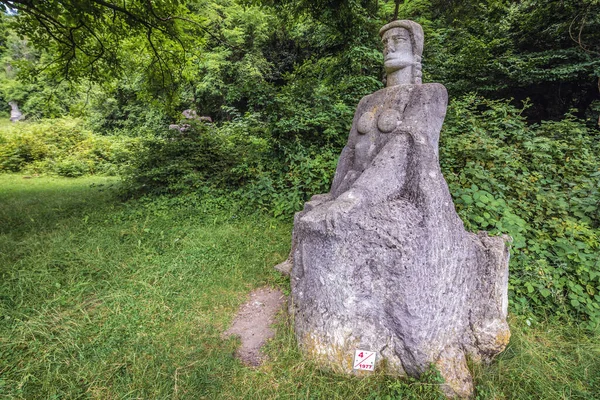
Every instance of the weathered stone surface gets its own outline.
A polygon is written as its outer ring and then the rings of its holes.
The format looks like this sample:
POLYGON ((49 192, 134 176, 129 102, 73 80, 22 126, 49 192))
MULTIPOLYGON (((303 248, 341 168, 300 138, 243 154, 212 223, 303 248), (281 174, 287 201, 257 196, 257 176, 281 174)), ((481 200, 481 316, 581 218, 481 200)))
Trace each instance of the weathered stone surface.
POLYGON ((352 358, 355 348, 378 352, 378 366, 392 374, 418 376, 432 364, 436 365, 446 380, 444 390, 448 396, 468 397, 472 392, 472 380, 466 364, 467 356, 476 361, 487 361, 503 350, 510 336, 507 323, 508 237, 489 237, 485 232, 467 233, 455 209, 438 161, 438 143, 447 103, 447 92, 441 84, 420 84, 420 58, 422 29, 413 21, 396 21, 382 29, 388 87, 362 99, 357 108, 348 142, 340 157, 331 190, 328 194, 314 196, 295 217, 292 245, 292 302, 289 308, 294 315, 296 336, 305 353, 325 366, 341 372, 353 373, 352 358))
POLYGON ((184 119, 195 120, 202 122, 205 122, 212 123, 212 118, 208 116, 198 116, 198 115, 196 111, 192 109, 187 109, 181 112, 184 119))
MULTIPOLYGON (((183 121, 186 122, 197 121, 195 122, 213 123, 212 118, 208 116, 198 116, 196 111, 191 109, 187 109, 182 111, 183 121)), ((185 132, 189 130, 191 126, 189 123, 182 123, 178 124, 169 124, 169 130, 178 130, 181 132, 185 132)))
POLYGON ((17 122, 23 119, 23 115, 19 109, 18 105, 15 101, 11 101, 7 104, 9 104, 11 108, 10 117, 10 121, 13 122, 17 122))
POLYGON ((191 109, 187 109, 183 111, 182 112, 182 116, 186 119, 194 119, 198 118, 197 112, 195 110, 191 109))
POLYGON ((281 263, 276 265, 274 268, 278 271, 282 273, 284 275, 288 276, 291 274, 291 270, 293 265, 291 260, 288 259, 281 263))

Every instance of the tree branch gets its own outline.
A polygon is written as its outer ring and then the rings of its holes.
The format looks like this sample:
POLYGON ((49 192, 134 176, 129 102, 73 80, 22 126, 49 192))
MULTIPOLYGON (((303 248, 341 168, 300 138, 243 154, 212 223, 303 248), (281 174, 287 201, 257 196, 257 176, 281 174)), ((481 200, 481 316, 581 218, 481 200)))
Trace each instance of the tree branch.
POLYGON ((398 19, 398 17, 399 7, 402 1, 403 0, 395 0, 395 7, 394 14, 392 20, 393 21, 398 19))

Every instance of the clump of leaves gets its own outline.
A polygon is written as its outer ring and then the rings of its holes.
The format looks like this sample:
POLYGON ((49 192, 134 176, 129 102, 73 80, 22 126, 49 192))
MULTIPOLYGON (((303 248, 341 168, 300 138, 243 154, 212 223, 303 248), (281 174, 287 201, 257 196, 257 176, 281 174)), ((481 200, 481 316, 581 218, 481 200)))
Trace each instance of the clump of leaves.
POLYGON ((302 209, 304 203, 314 194, 325 193, 329 191, 330 183, 336 168, 339 153, 330 147, 320 148, 313 146, 309 147, 303 146, 299 141, 277 148, 278 157, 259 175, 248 185, 240 189, 239 194, 245 199, 248 204, 252 204, 255 208, 272 214, 276 217, 288 218, 298 211, 302 209))

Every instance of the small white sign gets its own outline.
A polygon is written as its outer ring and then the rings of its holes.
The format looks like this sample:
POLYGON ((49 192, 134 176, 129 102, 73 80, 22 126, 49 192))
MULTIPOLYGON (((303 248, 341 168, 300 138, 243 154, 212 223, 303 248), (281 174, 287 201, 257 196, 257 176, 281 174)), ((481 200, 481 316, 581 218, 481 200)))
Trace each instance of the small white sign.
POLYGON ((376 352, 367 351, 363 350, 356 350, 354 357, 353 370, 361 370, 374 371, 375 364, 376 358, 376 352))

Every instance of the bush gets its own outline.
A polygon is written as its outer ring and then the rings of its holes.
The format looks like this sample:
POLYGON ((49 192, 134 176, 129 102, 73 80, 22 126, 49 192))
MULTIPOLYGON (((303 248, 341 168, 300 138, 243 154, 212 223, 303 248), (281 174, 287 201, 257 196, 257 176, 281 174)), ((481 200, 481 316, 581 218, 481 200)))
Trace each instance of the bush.
POLYGON ((302 209, 304 203, 314 194, 325 193, 329 191, 330 185, 336 166, 339 152, 331 148, 306 147, 297 142, 284 147, 278 148, 279 157, 275 158, 269 167, 248 185, 240 190, 241 197, 255 208, 272 214, 277 217, 290 217, 296 212, 302 209))
POLYGON ((246 184, 261 172, 263 159, 268 148, 268 142, 258 136, 246 133, 258 129, 251 118, 241 118, 220 127, 202 123, 193 123, 184 133, 177 130, 167 130, 161 133, 159 137, 146 140, 145 149, 137 156, 133 166, 126 178, 126 186, 129 193, 144 194, 181 194, 195 191, 206 186, 232 189, 236 189, 246 184))
POLYGON ((116 93, 100 93, 94 92, 93 100, 90 107, 86 111, 86 125, 95 133, 102 135, 113 135, 133 137, 146 137, 154 135, 158 127, 169 125, 170 120, 161 106, 147 99, 141 100, 137 97, 137 92, 120 88, 116 93))
POLYGON ((562 121, 552 121, 529 126, 521 115, 523 110, 515 108, 504 101, 492 101, 471 96, 453 102, 449 109, 441 140, 440 155, 443 171, 455 200, 456 207, 469 231, 486 230, 494 234, 507 233, 514 238, 512 254, 509 299, 515 310, 523 312, 549 312, 561 315, 572 315, 585 319, 592 325, 600 324, 600 261, 597 256, 600 249, 600 133, 569 114, 562 121))
POLYGON ((256 114, 247 114, 218 126, 211 124, 195 124, 186 131, 171 130, 163 132, 160 137, 147 140, 144 151, 140 153, 126 177, 126 189, 129 195, 160 194, 176 195, 213 189, 215 194, 226 188, 230 196, 238 199, 249 208, 287 218, 302 208, 304 202, 314 194, 327 192, 336 166, 339 151, 331 147, 303 146, 299 140, 283 144, 270 138, 267 127, 256 114))
POLYGON ((30 122, 6 125, 0 129, 0 172, 54 173, 63 176, 73 177, 88 174, 98 174, 115 175, 128 165, 133 153, 140 150, 140 141, 136 139, 117 137, 98 136, 84 129, 81 120, 66 118, 50 120, 44 120, 36 123, 30 122))

